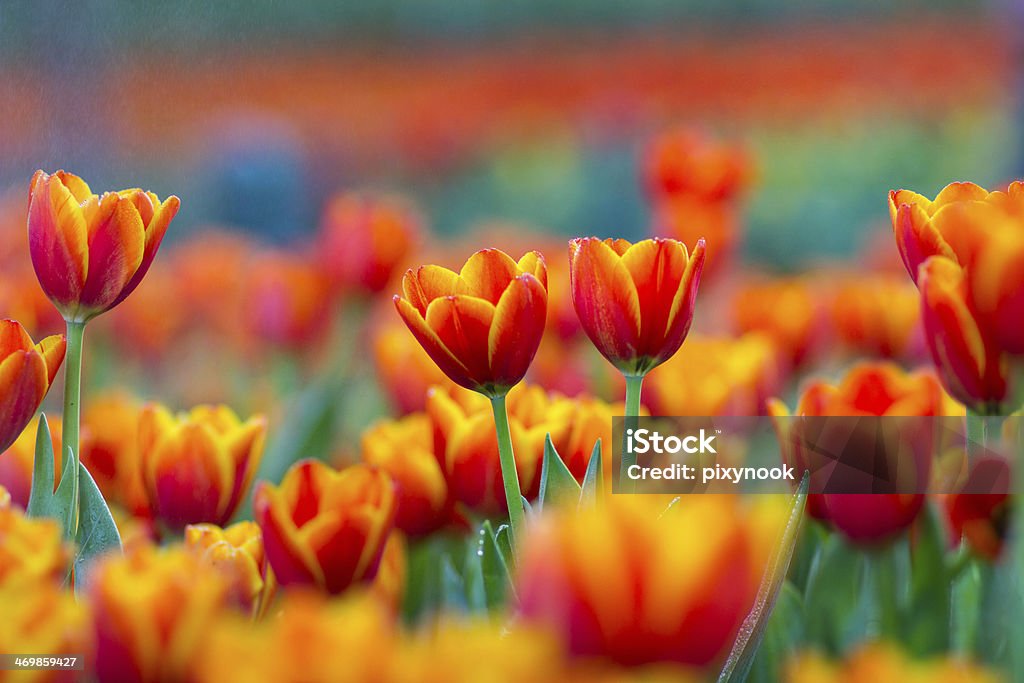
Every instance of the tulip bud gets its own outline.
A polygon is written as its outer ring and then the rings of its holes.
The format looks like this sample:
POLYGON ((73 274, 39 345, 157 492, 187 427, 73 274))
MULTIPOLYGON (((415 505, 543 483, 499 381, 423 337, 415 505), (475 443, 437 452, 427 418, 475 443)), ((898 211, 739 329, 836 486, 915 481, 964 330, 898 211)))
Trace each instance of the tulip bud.
POLYGON ((153 514, 172 530, 179 531, 189 524, 207 523, 223 525, 231 519, 247 491, 261 459, 266 429, 266 419, 258 415, 243 423, 230 408, 223 406, 198 406, 188 413, 175 416, 162 406, 153 404, 144 408, 139 419, 139 445, 143 471, 143 477, 153 514))
POLYGON ((261 528, 269 562, 282 586, 314 586, 331 594, 340 593, 353 584, 370 581, 376 576, 388 537, 394 525, 396 499, 393 482, 387 472, 362 465, 351 466, 339 472, 318 461, 299 462, 290 469, 278 487, 262 481, 256 489, 253 507, 254 518, 261 528))
POLYGON ((19 322, 12 320, 0 320, 0 452, 4 452, 14 442, 31 420, 47 393, 63 360, 66 346, 63 335, 50 336, 35 344, 19 322))
POLYGON ((112 308, 125 299, 139 285, 152 263, 165 233, 179 206, 179 199, 173 195, 162 203, 155 194, 137 189, 94 195, 84 180, 61 170, 52 175, 38 170, 31 180, 28 225, 31 257, 40 285, 67 321, 84 322, 112 308))

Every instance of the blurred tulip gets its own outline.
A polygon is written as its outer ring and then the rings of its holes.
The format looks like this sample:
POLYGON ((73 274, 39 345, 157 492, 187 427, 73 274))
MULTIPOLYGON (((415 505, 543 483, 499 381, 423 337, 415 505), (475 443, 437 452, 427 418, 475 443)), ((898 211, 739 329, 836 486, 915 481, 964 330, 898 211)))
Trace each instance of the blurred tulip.
POLYGON ((926 338, 933 361, 945 388, 952 396, 976 412, 984 414, 997 414, 1002 410, 1001 405, 1008 396, 1008 360, 995 344, 988 331, 980 327, 974 312, 966 298, 965 275, 963 269, 950 259, 942 257, 931 257, 920 266, 918 283, 921 291, 922 313, 926 338))
POLYGON ((624 240, 600 240, 596 238, 577 238, 570 243, 569 261, 574 305, 584 330, 601 353, 626 376, 641 376, 672 356, 683 343, 692 322, 704 257, 704 242, 700 239, 691 257, 683 243, 668 239, 644 240, 633 245, 624 240))
POLYGON ((689 195, 707 201, 718 201, 732 199, 744 186, 749 178, 749 163, 743 151, 739 148, 715 142, 696 131, 681 128, 669 131, 655 138, 646 151, 643 164, 646 188, 653 197, 689 195))
POLYGON ((243 423, 231 409, 225 406, 197 406, 188 413, 176 416, 161 405, 151 404, 143 409, 138 422, 139 445, 143 478, 153 515, 172 530, 179 531, 189 524, 208 523, 223 525, 231 519, 247 492, 262 456, 267 422, 263 416, 256 416, 243 423))
POLYGON ((68 576, 73 549, 65 543, 61 527, 55 520, 43 518, 30 518, 17 507, 0 507, 0 588, 21 588, 27 591, 39 590, 42 584, 60 585, 68 576))
POLYGON ((389 607, 394 614, 398 614, 404 599, 408 577, 407 554, 405 538, 400 531, 394 530, 388 537, 385 543, 378 570, 369 588, 369 593, 378 599, 384 605, 389 607))
POLYGON ((741 333, 757 332, 768 336, 773 342, 791 367, 797 367, 806 362, 816 349, 825 331, 823 303, 819 296, 820 286, 808 277, 799 276, 769 280, 756 280, 742 286, 737 293, 733 302, 733 316, 735 329, 741 333))
POLYGON ((60 335, 48 337, 35 344, 19 322, 12 320, 0 320, 0 452, 6 450, 17 438, 32 418, 49 390, 64 357, 65 349, 65 338, 60 335))
POLYGON ((331 594, 338 594, 354 584, 373 580, 377 573, 388 537, 393 527, 397 501, 392 480, 386 472, 363 465, 351 466, 339 472, 318 461, 299 462, 290 469, 278 487, 261 481, 254 495, 254 518, 262 530, 267 556, 281 586, 314 586, 331 594))
POLYGON ((83 179, 63 171, 51 175, 38 170, 31 180, 28 224, 31 256, 40 285, 65 319, 71 322, 84 322, 112 308, 125 299, 139 284, 150 267, 168 227, 179 208, 179 199, 172 195, 162 203, 155 194, 136 189, 94 195, 83 179))
POLYGON ((857 430, 857 423, 836 421, 837 429, 830 431, 821 427, 820 417, 853 418, 859 416, 913 417, 944 415, 946 404, 941 387, 933 375, 924 371, 906 373, 896 365, 884 363, 865 363, 852 367, 835 386, 819 380, 805 388, 792 417, 780 400, 771 400, 769 409, 776 422, 784 459, 801 471, 812 468, 812 488, 823 487, 827 482, 816 483, 815 477, 833 475, 833 468, 815 469, 816 463, 804 449, 829 438, 832 433, 844 439, 843 448, 855 448, 857 443, 872 444, 857 453, 866 460, 862 467, 842 461, 843 466, 871 474, 879 461, 886 463, 910 454, 914 462, 890 464, 888 471, 900 488, 914 488, 910 491, 866 493, 813 493, 808 496, 807 510, 812 516, 830 523, 852 542, 870 545, 885 542, 911 526, 922 508, 925 496, 920 491, 928 482, 933 454, 930 422, 899 423, 907 427, 899 432, 895 443, 877 440, 876 424, 868 422, 862 433, 857 430))
POLYGON ((266 253, 252 260, 245 274, 245 291, 244 308, 250 334, 255 340, 286 348, 303 348, 319 338, 327 329, 330 320, 328 286, 325 277, 304 259, 284 253, 266 253))
MULTIPOLYGON (((39 419, 37 416, 6 451, 0 454, 0 486, 5 487, 9 494, 11 502, 22 509, 27 509, 31 491, 38 424, 39 419)), ((54 467, 55 487, 59 482, 62 471, 61 444, 61 420, 51 418, 46 421, 51 435, 55 463, 54 467)))
POLYGON ((571 399, 560 396, 552 396, 544 408, 544 418, 554 446, 567 468, 578 482, 582 483, 597 441, 602 441, 602 464, 607 478, 611 476, 612 421, 614 416, 622 413, 625 407, 621 404, 615 405, 583 395, 571 399))
POLYGON ((96 648, 96 679, 101 683, 174 683, 191 680, 197 655, 211 627, 226 606, 228 597, 227 585, 218 572, 206 566, 192 553, 178 547, 161 549, 146 545, 124 555, 114 554, 103 559, 96 566, 88 587, 88 597, 93 613, 96 648))
POLYGON ((273 598, 277 585, 266 558, 261 531, 253 521, 242 521, 225 528, 209 524, 188 525, 185 530, 184 545, 205 563, 220 572, 226 581, 230 600, 246 612, 257 618, 263 614, 273 598))
POLYGON ((862 646, 851 654, 842 662, 831 662, 818 653, 807 653, 792 658, 787 664, 781 678, 784 683, 996 683, 1002 680, 1000 676, 968 662, 948 656, 919 661, 911 659, 890 644, 872 643, 862 646))
POLYGON ((142 407, 138 400, 122 392, 111 392, 92 397, 83 410, 82 423, 81 458, 107 500, 122 506, 133 515, 147 518, 150 514, 149 502, 142 476, 142 465, 140 456, 138 428, 142 407))
POLYGON ((325 209, 321 224, 317 256, 335 287, 361 290, 371 294, 384 290, 391 282, 393 275, 406 265, 410 257, 421 241, 422 229, 421 220, 415 209, 399 197, 344 193, 332 198, 325 209))
POLYGON ((611 496, 601 505, 580 510, 548 511, 527 529, 520 554, 516 582, 522 616, 529 622, 547 625, 560 634, 573 654, 582 657, 601 657, 629 667, 658 662, 675 662, 711 670, 724 659, 744 618, 751 608, 772 545, 781 530, 785 512, 779 498, 762 498, 763 508, 745 510, 737 499, 722 495, 691 496, 685 503, 665 509, 664 504, 644 496, 611 496))
POLYGON ((365 431, 361 439, 362 459, 366 464, 377 467, 387 472, 396 484, 397 508, 395 523, 397 528, 413 537, 428 535, 451 522, 454 502, 450 497, 447 483, 433 450, 433 439, 430 419, 424 414, 413 414, 397 420, 380 421, 365 431))
POLYGON ((1008 537, 1012 514, 1013 501, 1008 494, 1011 480, 1010 464, 1002 458, 985 455, 972 460, 962 491, 945 496, 944 503, 954 541, 966 540, 974 551, 986 559, 995 560, 999 557, 1008 537), (993 493, 980 493, 990 489, 993 493))
MULTIPOLYGON (((20 653, 36 656, 58 656, 67 655, 86 656, 93 650, 88 606, 76 600, 74 594, 55 585, 35 585, 30 590, 14 586, 0 586, 0 602, 3 606, 3 617, 0 621, 0 652, 9 654, 20 653)), ((33 670, 5 670, 0 676, 1 680, 22 683, 57 683, 83 680, 82 672, 73 670, 37 669, 33 670)))
POLYGON ((10 508, 12 504, 11 496, 7 489, 2 485, 0 485, 0 510, 5 510, 10 508))
POLYGON ((712 202, 689 195, 679 195, 661 200, 654 205, 650 231, 653 236, 667 237, 688 244, 694 244, 699 240, 705 240, 707 249, 702 277, 706 280, 722 272, 729 266, 740 240, 740 229, 735 207, 725 202, 712 202))
POLYGON ((372 328, 372 347, 376 372, 381 385, 397 412, 404 414, 424 410, 428 390, 431 386, 444 384, 450 381, 400 321, 394 320, 393 315, 372 328))
POLYGON ((764 399, 781 384, 777 350, 767 336, 755 332, 737 338, 694 335, 674 357, 650 374, 647 384, 647 402, 654 414, 680 416, 756 415, 764 413, 764 399))
POLYGON ((473 253, 458 274, 440 266, 430 265, 407 271, 403 281, 403 295, 393 297, 399 313, 413 334, 437 365, 456 383, 491 397, 502 396, 523 378, 538 348, 545 325, 547 293, 546 263, 538 252, 529 252, 516 262, 499 250, 489 249, 473 253))
POLYGON ((864 355, 891 358, 913 356, 915 350, 923 351, 923 341, 920 335, 920 298, 915 288, 903 278, 886 275, 858 275, 839 281, 836 293, 831 302, 831 316, 839 339, 851 349, 864 355))

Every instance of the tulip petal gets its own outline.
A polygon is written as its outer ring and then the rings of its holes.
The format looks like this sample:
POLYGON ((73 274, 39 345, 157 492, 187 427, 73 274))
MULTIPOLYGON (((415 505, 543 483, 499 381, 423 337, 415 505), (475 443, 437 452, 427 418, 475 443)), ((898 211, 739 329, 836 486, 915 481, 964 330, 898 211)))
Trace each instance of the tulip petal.
POLYGON ((46 365, 48 381, 47 386, 51 385, 64 359, 66 348, 66 341, 63 335, 53 335, 42 340, 35 347, 36 352, 42 357, 46 365))
POLYGON ((30 251, 34 268, 41 285, 49 298, 65 313, 72 312, 65 309, 75 306, 86 280, 89 264, 87 225, 80 206, 71 192, 55 176, 42 177, 35 183, 29 209, 29 231, 30 251))
POLYGON ((445 348, 467 369, 474 386, 486 382, 490 374, 490 367, 488 351, 488 338, 495 311, 495 306, 485 299, 463 295, 435 299, 428 307, 425 320, 426 324, 436 335, 445 348))
POLYGON ((32 351, 23 351, 19 350, 9 355, 0 362, 0 422, 0 453, 7 449, 17 438, 31 420, 44 396, 47 388, 47 376, 45 363, 40 355, 32 351))
POLYGON ((8 319, 0 320, 0 360, 2 360, 16 351, 28 351, 32 349, 34 345, 31 338, 21 324, 14 320, 8 319))
POLYGON ((595 238, 573 240, 570 250, 570 273, 573 301, 583 328, 601 353, 618 367, 635 360, 637 355, 641 329, 640 304, 637 290, 629 271, 610 245, 595 238))
MULTIPOLYGON (((142 216, 145 226, 145 244, 142 261, 131 279, 114 302, 114 306, 120 303, 136 289, 150 268, 154 260, 171 221, 175 217, 180 205, 178 197, 171 195, 156 210, 148 224, 142 216)), ((149 195, 155 201, 155 195, 149 195)))
POLYGON ((500 386, 507 387, 518 383, 525 375, 539 347, 545 326, 547 294, 542 283, 531 274, 524 274, 512 280, 498 302, 488 334, 488 359, 492 380, 500 386))
POLYGON ((324 585, 324 576, 311 549, 303 543, 299 537, 297 528, 291 520, 287 504, 278 490, 266 482, 261 482, 255 491, 253 507, 254 519, 262 530, 265 552, 275 574, 281 585, 324 585))
POLYGON ((641 356, 660 357, 673 319, 678 315, 679 307, 674 304, 684 283, 684 275, 690 262, 685 247, 682 243, 673 240, 651 239, 633 244, 621 258, 622 264, 627 268, 636 287, 640 306, 641 331, 638 352, 641 356))
POLYGON ((983 201, 988 197, 989 193, 987 190, 976 184, 971 182, 952 182, 942 189, 931 204, 929 213, 934 214, 943 207, 949 204, 970 201, 983 201))
POLYGON ((458 274, 444 267, 433 265, 424 265, 414 271, 410 269, 403 278, 403 292, 405 297, 419 312, 421 316, 425 316, 427 308, 431 301, 441 297, 454 295, 463 292, 464 286, 458 274))
POLYGON ((497 249, 483 249, 471 255, 462 268, 459 274, 466 287, 465 293, 484 300, 493 305, 497 305, 498 301, 513 278, 520 274, 520 269, 517 263, 510 257, 502 251, 497 249))
POLYGON ((120 199, 107 220, 90 226, 91 232, 89 246, 90 272, 79 298, 80 305, 84 308, 99 313, 115 305, 123 291, 135 274, 142 261, 144 249, 145 229, 137 209, 129 200, 120 199))
POLYGON ((394 302, 400 315, 414 336, 436 365, 450 378, 457 383, 468 388, 475 386, 469 375, 469 368, 449 350, 434 330, 429 327, 425 319, 410 302, 395 295, 394 302))
POLYGON ((517 265, 521 272, 531 274, 539 280, 546 290, 548 286, 547 272, 547 268, 545 260, 542 254, 536 251, 529 251, 519 261, 517 265))

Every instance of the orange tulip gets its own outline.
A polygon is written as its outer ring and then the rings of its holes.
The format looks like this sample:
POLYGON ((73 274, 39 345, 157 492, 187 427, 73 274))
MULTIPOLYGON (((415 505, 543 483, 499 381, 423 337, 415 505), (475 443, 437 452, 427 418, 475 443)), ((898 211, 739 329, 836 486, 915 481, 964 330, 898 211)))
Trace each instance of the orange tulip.
POLYGON ((215 525, 207 524, 191 525, 185 528, 184 546, 207 564, 221 573, 228 585, 230 600, 255 618, 261 616, 274 597, 276 581, 269 567, 264 550, 262 535, 258 526, 251 521, 242 521, 223 529, 215 525))
POLYGON ((0 452, 6 450, 17 438, 32 418, 49 390, 64 357, 66 343, 62 334, 48 337, 35 344, 19 322, 12 320, 0 320, 0 452))
POLYGON ((331 594, 340 593, 353 584, 370 581, 376 576, 388 537, 393 527, 397 501, 393 482, 385 471, 362 465, 351 466, 339 472, 320 462, 311 460, 298 463, 290 469, 279 487, 263 482, 256 489, 253 508, 255 519, 262 531, 267 555, 276 576, 282 586, 315 586, 331 594))
POLYGON ((85 407, 82 417, 82 427, 81 460, 92 475, 105 498, 122 506, 131 514, 138 517, 148 517, 151 511, 143 480, 139 444, 138 428, 142 407, 136 399, 123 393, 113 392, 93 397, 85 407))
POLYGON ((923 341, 920 337, 920 298, 916 289, 905 278, 882 275, 865 276, 858 274, 841 281, 831 302, 831 312, 837 335, 851 350, 870 356, 893 358, 915 355, 917 351, 923 352, 923 341))
POLYGON ((886 683, 898 681, 902 683, 998 683, 1004 679, 994 672, 952 656, 934 657, 924 660, 915 660, 888 644, 870 643, 860 647, 841 662, 831 662, 818 653, 807 653, 792 658, 787 664, 781 678, 784 683, 886 683))
POLYGON ((1007 538, 1012 516, 1013 501, 1008 494, 1011 473, 1009 463, 1002 458, 986 455, 972 461, 962 490, 970 492, 953 493, 944 498, 945 507, 954 541, 958 544, 962 540, 966 540, 975 552, 991 561, 999 558, 1007 538), (988 487, 993 493, 980 493, 988 487))
MULTIPOLYGON (((794 416, 790 416, 784 404, 776 399, 770 402, 769 410, 776 419, 784 458, 801 471, 813 466, 800 444, 829 432, 819 428, 820 422, 812 422, 806 431, 800 417, 820 418, 826 416, 942 416, 948 405, 939 383, 930 372, 906 373, 896 365, 885 363, 864 363, 851 368, 836 385, 820 381, 812 382, 801 395, 794 416)), ((924 504, 924 494, 917 492, 874 493, 815 493, 808 497, 808 512, 818 519, 829 522, 851 541, 870 545, 888 540, 911 526, 924 504)), ((932 457, 932 441, 929 433, 920 435, 911 445, 914 462, 910 468, 919 487, 928 482, 932 457)), ((882 459, 900 457, 906 454, 897 444, 876 443, 875 429, 871 426, 861 435, 856 432, 842 434, 853 443, 861 443, 853 439, 869 439, 875 450, 864 449, 865 458, 882 459)), ((901 440, 910 432, 900 432, 901 440)))
MULTIPOLYGON (((0 602, 3 606, 3 617, 0 621, 0 652, 7 654, 16 653, 57 656, 73 654, 86 657, 85 667, 89 666, 88 655, 93 649, 88 606, 77 600, 72 592, 54 585, 37 585, 28 590, 23 587, 0 586, 0 602)), ((16 671, 6 670, 0 677, 6 682, 31 683, 68 683, 85 679, 81 671, 37 669, 16 671)))
POLYGON ((1008 396, 1008 359, 996 344, 988 330, 981 326, 967 298, 967 289, 964 270, 951 259, 936 256, 924 261, 919 270, 919 286, 921 291, 922 313, 926 339, 933 361, 945 388, 954 397, 976 412, 998 414, 1001 410, 1000 406, 1008 396))
MULTIPOLYGON (((986 328, 996 346, 1008 354, 1024 355, 1024 327, 1019 323, 1024 317, 1024 220, 1019 219, 1015 222, 1003 224, 998 232, 989 237, 979 249, 973 266, 967 269, 967 295, 981 327, 986 328)), ((1024 194, 1024 183, 1015 183, 1019 187, 1024 194)))
POLYGON ((437 365, 456 383, 491 397, 502 396, 523 378, 539 346, 545 325, 547 294, 547 274, 543 257, 537 252, 529 252, 517 262, 500 250, 488 249, 472 254, 458 274, 441 266, 429 265, 407 271, 403 279, 403 295, 393 297, 397 310, 413 334, 437 365))
POLYGON ((230 408, 223 406, 198 406, 189 413, 176 416, 162 406, 153 404, 143 408, 138 427, 142 473, 153 514, 172 530, 179 531, 189 524, 208 523, 223 525, 231 519, 247 491, 262 457, 266 428, 265 417, 256 416, 243 423, 230 408))
POLYGON ((601 353, 625 375, 641 376, 672 356, 683 343, 692 322, 704 257, 704 241, 699 239, 691 257, 685 245, 674 240, 657 238, 631 244, 625 240, 600 240, 596 238, 579 238, 571 241, 569 254, 571 283, 574 304, 584 330, 601 353))
POLYGON ((89 603, 92 607, 96 649, 96 679, 102 683, 169 683, 188 680, 207 633, 227 604, 227 585, 219 573, 206 566, 194 554, 179 547, 161 549, 151 546, 141 546, 124 555, 112 554, 98 562, 88 588, 89 603))
POLYGON ((698 132, 684 129, 676 129, 656 137, 646 151, 644 162, 645 181, 649 193, 654 196, 692 196, 711 202, 732 199, 743 187, 749 179, 749 162, 740 148, 714 142, 698 132))
POLYGON ((712 202, 690 195, 669 196, 654 204, 650 230, 651 235, 671 238, 687 244, 695 243, 700 239, 705 239, 707 250, 702 277, 706 279, 725 271, 729 265, 740 241, 740 223, 737 210, 730 202, 712 202))
POLYGON ((784 514, 778 497, 763 498, 759 509, 744 509, 736 498, 722 495, 691 496, 685 503, 665 509, 664 504, 645 496, 610 496, 602 506, 547 512, 525 531, 515 579, 523 617, 528 621, 546 625, 562 636, 573 654, 583 657, 599 657, 630 666, 661 662, 686 664, 711 670, 725 657, 741 624, 750 609, 773 543, 782 529, 784 514))
POLYGON ((155 194, 137 189, 95 195, 81 178, 61 170, 51 175, 38 170, 31 180, 28 224, 31 256, 39 282, 49 298, 68 321, 84 322, 112 308, 125 299, 140 283, 151 265, 166 231, 179 208, 179 198, 172 196, 162 202, 155 194))
POLYGON ((29 518, 17 507, 0 507, 0 587, 21 587, 26 590, 37 590, 41 584, 60 585, 68 575, 72 549, 65 543, 60 525, 55 520, 42 518, 29 518))
POLYGON ((444 474, 433 451, 433 440, 430 420, 425 414, 413 414, 397 420, 381 421, 370 428, 361 436, 362 460, 369 465, 381 468, 389 474, 396 484, 397 508, 395 523, 398 529, 414 537, 427 535, 452 522, 454 502, 451 498, 444 474))
POLYGON ((244 274, 245 284, 244 310, 250 336, 273 345, 288 348, 306 347, 326 332, 329 314, 328 284, 324 276, 304 259, 284 253, 268 253, 254 259, 244 274))
POLYGON ((806 362, 814 353, 822 339, 825 327, 822 320, 824 311, 820 295, 820 284, 807 277, 797 276, 767 280, 755 280, 740 287, 733 302, 733 316, 735 329, 741 333, 757 332, 768 336, 775 344, 789 366, 796 367, 806 362))
POLYGON ((420 242, 422 231, 421 221, 416 211, 400 197, 363 195, 347 193, 332 198, 328 204, 322 220, 318 253, 326 273, 336 287, 360 289, 372 294, 386 289, 398 269, 404 266, 420 242))

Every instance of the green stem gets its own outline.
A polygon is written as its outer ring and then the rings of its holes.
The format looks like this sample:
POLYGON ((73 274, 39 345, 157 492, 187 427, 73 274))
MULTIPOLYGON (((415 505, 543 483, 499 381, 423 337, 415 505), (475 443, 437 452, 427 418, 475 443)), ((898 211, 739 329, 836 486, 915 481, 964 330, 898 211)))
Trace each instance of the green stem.
POLYGON ((82 356, 85 326, 87 323, 68 321, 66 333, 65 380, 62 422, 62 447, 61 462, 70 454, 74 464, 72 471, 72 508, 70 516, 70 537, 77 537, 79 519, 79 438, 82 356))
POLYGON ((524 522, 524 511, 511 438, 507 412, 505 395, 491 398, 499 450, 499 454, 502 477, 507 505, 509 513, 511 538, 514 546, 516 537, 524 522))
POLYGON ((637 420, 640 410, 641 389, 644 375, 625 375, 626 388, 625 411, 623 430, 623 442, 620 472, 620 483, 624 492, 632 492, 634 489, 627 475, 630 467, 636 464, 636 456, 627 446, 628 441, 626 435, 629 429, 636 428, 637 420))

